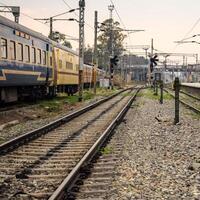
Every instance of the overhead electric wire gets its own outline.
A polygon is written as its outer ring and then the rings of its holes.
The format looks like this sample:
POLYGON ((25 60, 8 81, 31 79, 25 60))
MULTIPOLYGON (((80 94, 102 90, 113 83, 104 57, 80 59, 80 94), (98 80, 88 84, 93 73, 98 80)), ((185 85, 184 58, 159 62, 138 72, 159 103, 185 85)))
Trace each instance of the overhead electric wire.
MULTIPOLYGON (((31 19, 35 21, 33 17, 25 13, 21 12, 19 13, 22 14, 22 15, 31 19)), ((47 24, 40 21, 36 21, 39 23, 48 27, 49 27, 47 24)), ((5 3, 0 2, 0 4, 4 6, 9 6, 5 4, 3 4, 5 3)))
POLYGON ((185 36, 186 38, 196 27, 199 23, 200 22, 200 18, 198 18, 198 19, 192 27, 185 35, 183 39, 181 41, 185 40, 185 36))
MULTIPOLYGON (((31 19, 43 25, 44 25, 49 28, 49 24, 48 26, 47 24, 40 21, 34 20, 36 19, 31 16, 25 13, 21 12, 19 13, 26 17, 31 19)), ((1 2, 0 3, 1 5, 6 6, 7 6, 7 5, 1 2)), ((64 14, 67 13, 67 12, 63 13, 60 14, 55 16, 59 16, 64 14)), ((74 38, 73 36, 67 35, 65 36, 69 37, 74 38)), ((70 9, 71 9, 71 8, 70 7, 70 9)))
MULTIPOLYGON (((183 39, 179 41, 182 41, 192 38, 193 36, 189 38, 186 38, 196 27, 199 23, 200 21, 200 17, 199 17, 190 30, 185 34, 183 39)), ((178 46, 181 44, 179 43, 177 44, 176 45, 173 50, 175 50, 177 47, 178 46)))
MULTIPOLYGON (((70 9, 72 9, 72 7, 64 0, 62 0, 65 5, 70 9)), ((93 27, 89 24, 85 22, 86 25, 93 30, 94 30, 94 27, 93 27)), ((77 16, 75 17, 79 17, 79 16, 75 11, 74 14, 77 16)))
MULTIPOLYGON (((111 3, 114 7, 114 9, 121 23, 125 30, 126 29, 127 29, 120 15, 119 14, 118 9, 117 11, 116 6, 113 1, 114 0, 110 0, 111 3)), ((127 32, 130 44, 132 43, 131 40, 130 34, 131 33, 127 32)))

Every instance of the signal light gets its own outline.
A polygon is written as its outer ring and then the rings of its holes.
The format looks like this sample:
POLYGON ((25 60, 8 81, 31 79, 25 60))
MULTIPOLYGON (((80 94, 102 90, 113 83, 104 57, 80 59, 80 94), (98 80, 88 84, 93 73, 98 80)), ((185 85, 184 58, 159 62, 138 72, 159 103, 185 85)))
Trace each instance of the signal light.
POLYGON ((115 57, 111 58, 110 62, 111 60, 111 64, 117 65, 117 64, 119 61, 118 56, 113 56, 115 57))
POLYGON ((154 66, 157 66, 157 62, 160 60, 156 57, 158 57, 157 53, 155 56, 150 58, 150 70, 152 74, 154 66))

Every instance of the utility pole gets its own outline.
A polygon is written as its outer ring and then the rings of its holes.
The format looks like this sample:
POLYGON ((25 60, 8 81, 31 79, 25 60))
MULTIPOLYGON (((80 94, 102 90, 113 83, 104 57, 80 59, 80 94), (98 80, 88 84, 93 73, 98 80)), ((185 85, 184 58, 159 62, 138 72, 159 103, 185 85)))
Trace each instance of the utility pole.
MULTIPOLYGON (((111 57, 113 57, 113 18, 112 13, 114 9, 114 5, 110 5, 109 7, 108 5, 108 8, 110 12, 110 38, 108 46, 110 58, 110 65, 109 69, 110 83, 110 88, 112 89, 114 84, 113 83, 113 74, 111 72, 111 66, 112 68, 111 64, 112 66, 111 61, 111 57)), ((113 68, 113 72, 114 74, 114 70, 113 68)))
POLYGON ((196 64, 198 64, 198 54, 196 54, 196 64))
POLYGON ((85 4, 85 0, 79 0, 79 102, 81 102, 83 98, 83 76, 84 54, 84 22, 85 24, 84 19, 85 4))
POLYGON ((51 40, 52 38, 53 40, 53 18, 51 17, 49 18, 50 22, 50 36, 49 34, 51 40))
POLYGON ((20 7, 16 6, 0 6, 0 12, 7 13, 12 13, 13 14, 15 18, 15 22, 18 23, 19 23, 20 9, 20 7), (1 10, 2 7, 3 10, 1 10), (5 10, 6 9, 8 10, 5 10))
POLYGON ((108 47, 110 55, 112 58, 113 54, 113 15, 112 14, 114 9, 114 5, 110 5, 109 7, 108 5, 108 8, 110 12, 110 35, 109 48, 108 47))
POLYGON ((52 41, 53 39, 53 20, 54 22, 53 17, 49 17, 51 18, 35 18, 35 20, 49 22, 50 24, 49 37, 52 41))
POLYGON ((65 14, 75 12, 73 11, 77 10, 77 7, 76 9, 72 9, 66 12, 61 13, 56 15, 49 18, 37 18, 33 19, 36 20, 48 22, 50 23, 50 27, 49 38, 52 39, 53 39, 53 21, 77 21, 74 19, 54 19, 57 17, 61 16, 65 14))
POLYGON ((94 66, 93 73, 94 77, 93 75, 94 79, 94 94, 96 94, 96 79, 97 67, 98 63, 97 56, 97 37, 98 21, 98 13, 99 12, 95 11, 95 15, 94 28, 94 56, 93 60, 94 66))
POLYGON ((151 40, 151 56, 153 56, 154 46, 154 42, 152 38, 151 40))

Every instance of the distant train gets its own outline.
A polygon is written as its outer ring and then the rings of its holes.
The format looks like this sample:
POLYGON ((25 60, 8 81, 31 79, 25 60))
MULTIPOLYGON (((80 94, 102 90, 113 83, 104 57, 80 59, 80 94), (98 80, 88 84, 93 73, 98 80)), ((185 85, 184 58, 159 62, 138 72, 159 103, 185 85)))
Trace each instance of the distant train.
MULTIPOLYGON (((56 93, 63 92, 70 94, 77 92, 78 88, 78 71, 79 67, 78 60, 78 54, 72 50, 53 41, 41 34, 21 25, 14 22, 4 17, 0 16, 0 102, 12 102, 25 97, 30 96, 34 98, 40 98, 44 96, 54 96, 56 93)), ((84 65, 84 85, 87 86, 92 85, 94 81, 92 75, 94 70, 92 66, 84 65)), ((104 77, 105 73, 103 70, 97 69, 97 84, 99 79, 104 77)))

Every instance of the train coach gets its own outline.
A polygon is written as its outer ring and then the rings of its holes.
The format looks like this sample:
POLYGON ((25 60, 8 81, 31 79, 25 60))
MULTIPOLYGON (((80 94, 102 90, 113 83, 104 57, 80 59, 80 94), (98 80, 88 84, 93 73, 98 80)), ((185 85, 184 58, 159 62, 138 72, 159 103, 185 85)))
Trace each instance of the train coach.
MULTIPOLYGON (((54 96, 59 92, 65 92, 69 94, 74 94, 78 89, 78 56, 76 52, 51 40, 47 37, 22 25, 16 23, 4 17, 0 16, 0 102, 13 102, 22 99, 27 96, 37 99, 46 96, 54 96)), ((93 67, 84 64, 84 85, 86 86, 91 85, 93 80, 92 75, 93 67)), ((103 76, 104 72, 98 69, 97 72, 97 80, 99 80, 99 76, 103 76)))

